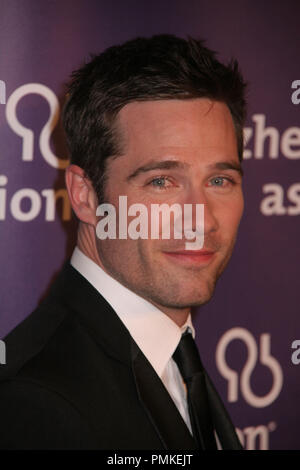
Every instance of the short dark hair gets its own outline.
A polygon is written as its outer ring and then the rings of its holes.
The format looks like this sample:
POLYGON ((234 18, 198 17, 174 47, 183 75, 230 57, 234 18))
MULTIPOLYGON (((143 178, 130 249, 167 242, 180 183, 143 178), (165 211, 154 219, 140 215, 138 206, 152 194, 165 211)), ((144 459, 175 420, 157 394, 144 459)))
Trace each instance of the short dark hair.
POLYGON ((157 35, 150 38, 137 38, 120 45, 110 47, 99 55, 93 57, 91 61, 72 74, 72 80, 69 86, 68 98, 64 108, 63 121, 71 156, 71 162, 81 167, 92 183, 100 203, 103 201, 105 180, 106 158, 122 154, 120 137, 116 124, 116 117, 121 108, 130 102, 155 100, 205 98, 223 102, 229 107, 232 116, 236 133, 239 159, 242 160, 243 148, 243 127, 246 115, 245 84, 236 60, 231 60, 227 66, 216 60, 216 53, 204 46, 204 41, 191 38, 186 40, 172 35, 157 35))

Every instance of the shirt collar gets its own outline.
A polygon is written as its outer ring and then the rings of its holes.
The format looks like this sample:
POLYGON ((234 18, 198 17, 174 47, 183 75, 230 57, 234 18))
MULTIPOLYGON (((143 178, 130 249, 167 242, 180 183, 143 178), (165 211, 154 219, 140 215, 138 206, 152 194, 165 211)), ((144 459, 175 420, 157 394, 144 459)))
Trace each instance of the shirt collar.
POLYGON ((189 314, 187 321, 181 328, 165 314, 152 304, 132 291, 127 288, 108 274, 98 265, 88 257, 76 246, 71 259, 71 265, 85 277, 113 308, 131 335, 160 378, 161 377, 179 342, 182 334, 188 327, 195 337, 195 331, 191 321, 191 315, 189 314))

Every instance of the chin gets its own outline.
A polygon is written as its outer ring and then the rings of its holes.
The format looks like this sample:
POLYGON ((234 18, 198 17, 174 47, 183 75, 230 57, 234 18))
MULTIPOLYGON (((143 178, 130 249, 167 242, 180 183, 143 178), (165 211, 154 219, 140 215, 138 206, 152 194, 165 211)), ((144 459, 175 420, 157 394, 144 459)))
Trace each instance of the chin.
POLYGON ((212 294, 209 294, 205 295, 200 296, 202 297, 195 298, 195 297, 188 299, 184 302, 181 303, 186 305, 183 305, 183 307, 198 307, 204 305, 210 301, 212 297, 212 294))
POLYGON ((167 308, 172 309, 176 309, 180 310, 185 309, 189 309, 195 307, 199 307, 209 302, 211 298, 211 296, 205 296, 200 299, 198 298, 199 299, 192 298, 194 299, 189 299, 187 298, 175 301, 170 301, 160 302, 160 305, 167 308))
POLYGON ((191 292, 191 286, 187 287, 185 292, 184 285, 181 289, 177 296, 173 296, 173 298, 168 298, 160 299, 160 303, 166 307, 171 308, 184 309, 182 308, 198 307, 207 303, 211 300, 214 292, 215 285, 203 288, 201 289, 198 284, 197 288, 195 287, 191 292))

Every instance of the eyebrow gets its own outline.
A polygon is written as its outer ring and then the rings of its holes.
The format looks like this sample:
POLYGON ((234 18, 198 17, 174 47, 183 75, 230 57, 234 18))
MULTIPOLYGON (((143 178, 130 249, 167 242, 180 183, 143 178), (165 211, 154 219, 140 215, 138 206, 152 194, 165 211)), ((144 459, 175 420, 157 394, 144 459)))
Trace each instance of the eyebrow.
MULTIPOLYGON (((128 181, 136 177, 141 173, 145 173, 153 170, 162 169, 186 169, 190 167, 190 165, 186 163, 180 161, 174 160, 165 160, 161 161, 152 161, 138 168, 126 178, 128 181)), ((237 171, 242 177, 244 173, 240 163, 235 162, 231 161, 224 161, 222 162, 218 162, 214 164, 208 165, 207 169, 211 170, 215 169, 222 170, 226 170, 228 169, 237 171)))
POLYGON ((228 170, 233 170, 237 171, 242 177, 244 174, 244 172, 239 162, 227 161, 223 161, 225 162, 219 162, 215 164, 209 165, 208 168, 213 170, 214 169, 225 170, 230 169, 228 170))
POLYGON ((132 173, 127 177, 127 180, 134 178, 139 175, 139 174, 158 169, 184 169, 189 167, 190 165, 189 164, 174 160, 165 160, 163 161, 152 161, 138 168, 132 173))

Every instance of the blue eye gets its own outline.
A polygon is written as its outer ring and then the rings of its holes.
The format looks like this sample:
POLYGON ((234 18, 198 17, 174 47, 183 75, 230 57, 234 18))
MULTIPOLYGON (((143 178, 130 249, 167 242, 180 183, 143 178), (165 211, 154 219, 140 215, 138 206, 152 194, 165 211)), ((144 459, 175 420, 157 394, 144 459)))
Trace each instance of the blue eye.
POLYGON ((220 187, 225 187, 229 185, 234 185, 235 183, 235 181, 228 177, 222 177, 218 176, 211 179, 210 182, 213 185, 211 186, 220 187))
POLYGON ((215 183, 216 186, 222 186, 222 185, 224 182, 224 177, 215 177, 217 178, 213 178, 211 181, 215 183))
POLYGON ((162 186, 165 181, 165 179, 163 178, 156 178, 152 180, 152 183, 155 187, 156 185, 158 186, 162 186))
POLYGON ((166 185, 166 177, 157 177, 152 180, 151 180, 150 184, 156 188, 165 189, 166 185))

